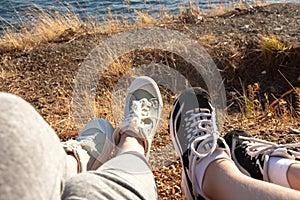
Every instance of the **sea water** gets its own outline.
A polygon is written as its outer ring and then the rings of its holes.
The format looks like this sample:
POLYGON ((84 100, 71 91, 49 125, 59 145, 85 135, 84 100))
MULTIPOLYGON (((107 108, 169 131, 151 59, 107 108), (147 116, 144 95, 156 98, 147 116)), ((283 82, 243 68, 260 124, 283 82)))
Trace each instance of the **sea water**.
MULTIPOLYGON (((0 32, 5 27, 13 25, 25 20, 28 12, 28 10, 37 9, 44 9, 49 11, 68 12, 68 11, 76 13, 83 19, 87 17, 91 18, 95 18, 100 21, 108 15, 107 8, 109 8, 114 17, 119 18, 123 17, 129 20, 134 20, 137 16, 134 10, 145 12, 154 17, 159 17, 162 10, 166 10, 170 13, 175 15, 179 13, 179 9, 183 7, 188 7, 188 0, 112 0, 114 1, 99 0, 49 0, 0 0, 0 32)), ((207 8, 218 5, 222 5, 229 6, 241 1, 246 4, 250 4, 255 3, 255 0, 248 1, 246 0, 198 0, 196 3, 204 12, 207 8)), ((278 0, 271 0, 272 3, 278 0)), ((296 1, 300 2, 300 0, 291 0, 296 1)), ((194 3, 197 0, 193 0, 194 3)))

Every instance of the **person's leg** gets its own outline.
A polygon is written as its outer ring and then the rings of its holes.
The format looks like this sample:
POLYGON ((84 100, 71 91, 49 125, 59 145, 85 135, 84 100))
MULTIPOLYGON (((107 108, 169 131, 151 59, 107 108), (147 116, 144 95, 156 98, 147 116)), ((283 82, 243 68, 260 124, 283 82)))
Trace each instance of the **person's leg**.
POLYGON ((202 186, 205 196, 211 199, 219 199, 226 200, 243 199, 247 200, 260 199, 270 199, 274 200, 289 199, 299 199, 300 195, 299 191, 294 190, 274 184, 263 181, 258 180, 245 175, 236 169, 236 166, 230 160, 226 159, 220 159, 214 161, 207 167, 202 186))
POLYGON ((249 134, 247 132, 240 130, 234 130, 227 133, 224 137, 231 150, 233 160, 240 170, 246 175, 256 179, 263 180, 268 182, 273 183, 286 187, 294 189, 300 189, 299 183, 300 177, 300 172, 296 171, 300 169, 300 162, 298 161, 300 158, 300 153, 290 150, 291 148, 300 147, 300 143, 289 144, 285 144, 279 145, 275 143, 267 141, 249 137, 249 134))
POLYGON ((65 180, 75 175, 79 172, 98 168, 104 162, 108 159, 106 152, 112 150, 112 137, 113 129, 110 123, 103 119, 96 119, 89 123, 76 140, 70 140, 61 143, 55 132, 34 109, 31 105, 19 97, 6 93, 0 93, 0 155, 1 159, 0 168, 0 190, 1 198, 6 199, 60 199, 65 180), (65 150, 70 154, 66 154, 65 150))
POLYGON ((295 164, 291 164, 288 170, 287 174, 287 178, 289 183, 291 187, 292 188, 298 190, 300 190, 300 164, 298 163, 293 163, 295 164))
POLYGON ((0 189, 1 199, 59 199, 61 195, 61 189, 66 178, 70 175, 66 159, 66 155, 60 143, 59 139, 53 130, 35 110, 32 106, 19 97, 6 93, 0 93, 0 155, 1 160, 0 165, 0 189))
POLYGON ((144 155, 144 147, 140 144, 136 138, 122 134, 120 143, 118 145, 118 150, 120 154, 105 163, 100 168, 95 171, 90 171, 83 173, 77 175, 68 180, 63 194, 62 199, 157 199, 157 191, 154 178, 150 168, 144 155))
POLYGON ((210 98, 207 92, 200 88, 192 88, 183 92, 176 100, 170 114, 170 127, 169 131, 175 148, 181 159, 183 168, 182 179, 182 188, 184 196, 189 199, 281 199, 299 199, 300 192, 266 182, 254 179, 241 173, 234 163, 230 158, 230 152, 229 148, 223 139, 219 136, 214 109, 210 102, 210 98))
POLYGON ((79 174, 68 180, 63 195, 63 199, 157 199, 157 192, 154 177, 148 164, 148 159, 152 140, 156 131, 162 108, 162 101, 159 90, 155 82, 148 77, 139 77, 133 81, 127 92, 125 107, 125 118, 118 128, 114 131, 113 140, 116 146, 117 156, 103 164, 98 170, 79 174))

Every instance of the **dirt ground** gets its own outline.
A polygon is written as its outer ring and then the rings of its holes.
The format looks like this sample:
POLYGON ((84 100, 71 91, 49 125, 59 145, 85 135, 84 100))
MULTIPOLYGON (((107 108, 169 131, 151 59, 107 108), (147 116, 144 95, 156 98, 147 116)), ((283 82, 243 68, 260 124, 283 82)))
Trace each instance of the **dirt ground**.
MULTIPOLYGON (((275 110, 281 101, 276 101, 280 96, 292 89, 300 86, 300 3, 289 3, 287 4, 276 4, 260 7, 250 7, 246 9, 237 8, 223 15, 183 16, 176 18, 169 22, 161 22, 158 26, 179 31, 197 40, 210 54, 220 71, 226 88, 228 103, 228 115, 223 129, 223 133, 229 130, 240 128, 247 130, 254 136, 280 143, 293 142, 299 142, 300 136, 300 122, 298 115, 287 115, 283 113, 280 117, 274 117, 276 113, 271 109, 269 115, 260 114, 248 117, 242 115, 242 110, 232 94, 241 93, 251 85, 258 83, 260 88, 257 93, 255 99, 261 99, 262 104, 269 102, 275 110), (287 48, 286 53, 276 52, 265 52, 261 42, 263 37, 272 37, 277 36, 287 48)), ((0 91, 9 92, 20 96, 33 105, 36 109, 57 133, 61 140, 65 140, 76 137, 78 133, 72 115, 72 95, 75 77, 79 68, 86 57, 100 42, 109 38, 111 34, 88 34, 72 40, 72 35, 65 36, 58 42, 54 42, 26 52, 20 51, 0 52, 0 91)), ((142 64, 155 63, 171 63, 170 66, 177 69, 188 78, 193 86, 198 86, 198 80, 189 64, 181 58, 166 52, 151 50, 147 51, 143 50, 130 53, 111 66, 111 70, 106 71, 99 82, 96 94, 96 117, 102 117, 111 121, 115 128, 119 122, 114 121, 111 108, 112 92, 120 77, 130 69, 142 64)), ((181 165, 170 144, 170 140, 167 130, 167 121, 164 121, 154 140, 151 153, 159 158, 150 158, 151 165, 161 166, 153 169, 159 193, 159 199, 181 199, 180 179, 181 171, 181 165), (168 162, 161 164, 156 163, 164 160, 166 155, 162 155, 161 148, 168 152, 168 162)), ((161 87, 166 113, 170 110, 174 97, 167 89, 161 87)), ((296 94, 292 93, 283 96, 285 100, 295 100, 291 104, 297 110, 296 94)), ((253 112, 257 108, 253 106, 253 112)))

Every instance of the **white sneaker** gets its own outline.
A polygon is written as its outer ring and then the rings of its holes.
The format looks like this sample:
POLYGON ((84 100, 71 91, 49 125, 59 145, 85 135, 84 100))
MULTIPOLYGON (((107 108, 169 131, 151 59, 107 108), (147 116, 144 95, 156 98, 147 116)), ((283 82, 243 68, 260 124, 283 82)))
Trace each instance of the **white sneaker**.
POLYGON ((148 160, 150 152, 150 147, 157 128, 162 110, 163 105, 161 95, 158 87, 154 80, 149 77, 142 76, 135 79, 131 84, 127 91, 125 102, 124 119, 120 125, 115 131, 113 135, 113 140, 116 146, 120 142, 121 134, 125 133, 133 136, 142 140, 144 144, 145 151, 145 155, 148 160))
POLYGON ((69 140, 63 143, 63 146, 67 154, 70 154, 74 156, 78 163, 78 172, 90 170, 95 170, 98 168, 111 157, 111 154, 113 149, 112 136, 114 130, 110 122, 104 119, 100 118, 101 119, 96 119, 92 121, 81 131, 76 140, 69 140))

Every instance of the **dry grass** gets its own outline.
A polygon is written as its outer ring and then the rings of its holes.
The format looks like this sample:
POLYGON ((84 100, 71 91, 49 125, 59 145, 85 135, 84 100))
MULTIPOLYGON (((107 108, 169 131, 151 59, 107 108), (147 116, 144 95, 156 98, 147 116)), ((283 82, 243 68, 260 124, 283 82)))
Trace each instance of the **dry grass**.
POLYGON ((199 5, 199 2, 197 1, 190 0, 188 1, 189 5, 187 10, 189 11, 189 15, 193 16, 197 16, 196 17, 200 15, 203 15, 203 11, 201 9, 199 5))
MULTIPOLYGON (((264 6, 270 4, 268 1, 262 2, 264 1, 257 1, 253 2, 250 4, 244 1, 240 0, 240 1, 232 3, 230 3, 227 5, 223 4, 225 3, 220 3, 210 7, 207 12, 208 13, 211 15, 217 16, 222 15, 229 13, 235 12, 245 9, 253 8, 255 6, 264 6)), ((209 5, 211 5, 210 3, 209 5)))
POLYGON ((68 9, 68 12, 60 13, 52 13, 46 10, 40 8, 36 8, 28 11, 27 17, 25 21, 20 22, 22 27, 21 30, 17 30, 13 27, 7 27, 0 41, 0 49, 11 50, 15 49, 20 50, 30 50, 34 48, 43 44, 61 39, 66 35, 75 34, 79 32, 84 26, 83 22, 76 13, 68 9))
POLYGON ((271 124, 279 125, 286 128, 282 128, 285 129, 291 127, 291 125, 296 124, 300 117, 300 87, 289 90, 271 102, 269 102, 268 94, 264 94, 263 101, 260 92, 260 87, 258 83, 256 83, 247 86, 246 90, 244 87, 242 95, 237 91, 233 93, 232 92, 233 100, 238 105, 240 112, 236 117, 237 119, 235 123, 244 128, 244 129, 248 129, 254 126, 260 126, 265 123, 270 125, 271 124))
POLYGON ((135 14, 139 15, 138 16, 138 18, 136 22, 135 22, 138 27, 145 27, 157 24, 157 20, 148 14, 146 13, 135 10, 135 14))
POLYGON ((265 51, 272 51, 283 52, 287 51, 290 47, 289 47, 285 44, 277 37, 273 35, 274 36, 268 37, 262 37, 262 49, 265 51))
MULTIPOLYGON (((136 11, 137 19, 134 23, 129 24, 125 18, 119 19, 115 18, 108 7, 107 10, 106 9, 108 17, 103 19, 103 23, 88 16, 84 17, 88 20, 83 21, 72 7, 61 6, 65 7, 63 12, 53 12, 40 8, 36 6, 27 12, 25 20, 20 20, 18 24, 21 28, 17 29, 12 25, 4 28, 4 33, 0 39, 0 51, 8 51, 15 50, 28 51, 45 44, 61 40, 73 40, 82 35, 102 33, 107 34, 114 33, 138 27, 148 27, 157 25, 160 23, 169 22, 183 17, 192 18, 197 21, 201 19, 204 14, 197 2, 193 0, 189 0, 188 8, 180 8, 179 16, 175 16, 162 9, 159 19, 155 19, 149 14, 144 12, 136 11)), ((211 13, 218 14, 226 12, 234 7, 227 7, 223 5, 220 5, 206 12, 211 13)), ((244 4, 240 3, 240 7, 244 4)))
POLYGON ((299 119, 300 117, 300 88, 296 88, 295 91, 297 100, 296 101, 297 108, 296 109, 296 114, 297 112, 299 119))
MULTIPOLYGON (((122 18, 122 20, 119 19, 113 15, 110 8, 108 8, 106 9, 107 15, 108 17, 103 18, 103 23, 99 22, 101 21, 94 22, 92 31, 91 29, 90 31, 94 34, 100 33, 109 34, 119 32, 125 29, 128 29, 130 26, 125 18, 122 18)), ((92 21, 87 22, 90 24, 91 22, 92 21)))
POLYGON ((135 23, 130 25, 124 18, 121 21, 115 17, 114 17, 109 8, 107 10, 108 17, 103 19, 103 24, 99 21, 93 20, 87 16, 87 20, 83 21, 73 9, 65 7, 66 12, 55 12, 55 13, 36 7, 34 9, 28 10, 25 21, 20 19, 19 25, 22 27, 17 30, 13 25, 4 28, 5 30, 0 40, 0 51, 20 50, 25 51, 31 50, 44 44, 61 40, 72 40, 85 34, 110 33, 120 32, 120 31, 136 27, 148 27, 157 23, 156 19, 155 19, 146 13, 135 11, 138 17, 135 23))
POLYGON ((300 88, 295 88, 296 90, 287 91, 280 98, 276 99, 272 102, 263 103, 260 98, 257 97, 253 98, 253 85, 248 88, 248 92, 239 97, 239 104, 242 110, 249 110, 250 108, 254 109, 250 111, 251 115, 245 115, 244 113, 240 113, 229 115, 227 117, 225 125, 225 133, 230 130, 235 129, 241 129, 247 131, 251 136, 255 137, 280 144, 300 142, 299 137, 300 132, 299 125, 300 116, 299 107, 300 101, 299 90, 300 88), (291 97, 295 96, 296 92, 296 104, 294 104, 291 97), (295 115, 295 107, 297 112, 295 115), (260 108, 264 107, 264 109, 260 108))
POLYGON ((279 67, 283 66, 286 59, 289 55, 292 48, 292 46, 286 42, 283 42, 283 40, 277 36, 272 35, 270 36, 260 36, 260 42, 258 45, 258 49, 255 51, 259 52, 262 59, 264 61, 264 65, 270 68, 274 68, 278 69, 279 67))
POLYGON ((262 106, 260 102, 261 102, 258 95, 259 88, 259 84, 257 83, 256 83, 252 85, 248 85, 247 90, 243 86, 243 94, 241 94, 237 92, 238 94, 235 98, 244 117, 245 116, 247 118, 254 118, 257 116, 262 114, 262 106))

